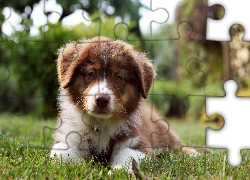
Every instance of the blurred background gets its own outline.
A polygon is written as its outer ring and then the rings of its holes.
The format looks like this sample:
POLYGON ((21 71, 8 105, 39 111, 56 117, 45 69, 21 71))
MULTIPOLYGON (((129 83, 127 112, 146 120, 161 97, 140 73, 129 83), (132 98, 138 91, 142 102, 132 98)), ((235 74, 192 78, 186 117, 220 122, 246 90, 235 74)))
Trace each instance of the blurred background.
POLYGON ((10 1, 0 0, 1 8, 0 21, 1 25, 0 34, 0 113, 12 113, 18 116, 32 114, 43 119, 47 119, 56 116, 57 108, 58 85, 55 61, 57 57, 57 49, 70 41, 77 40, 83 37, 89 38, 102 35, 113 39, 121 39, 135 46, 138 51, 146 52, 158 70, 158 76, 151 91, 150 99, 164 117, 171 117, 188 121, 209 121, 222 122, 222 118, 218 116, 207 118, 205 112, 205 96, 225 96, 223 84, 226 79, 233 78, 238 82, 239 87, 238 96, 249 96, 250 94, 247 90, 250 85, 250 58, 249 53, 250 43, 241 41, 245 29, 238 25, 234 25, 230 30, 232 42, 206 41, 206 25, 207 17, 218 19, 223 17, 224 9, 219 6, 207 7, 205 0, 181 0, 165 3, 155 0, 125 0, 121 1, 109 0, 59 0, 37 1, 33 0, 17 1, 10 1))

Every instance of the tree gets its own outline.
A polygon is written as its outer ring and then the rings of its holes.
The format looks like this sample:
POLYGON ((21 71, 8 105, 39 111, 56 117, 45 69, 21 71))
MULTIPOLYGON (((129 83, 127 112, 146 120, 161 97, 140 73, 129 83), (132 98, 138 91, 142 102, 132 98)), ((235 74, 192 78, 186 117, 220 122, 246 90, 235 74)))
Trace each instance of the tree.
MULTIPOLYGON (((111 17, 115 17, 120 16, 124 21, 124 18, 129 17, 131 21, 135 22, 135 26, 133 28, 129 29, 129 33, 134 33, 138 36, 141 41, 142 45, 142 49, 144 49, 143 41, 142 40, 142 36, 139 25, 139 21, 141 17, 139 13, 139 9, 142 7, 149 8, 141 4, 139 0, 125 0, 121 1, 113 0, 104 0, 106 1, 98 0, 69 0, 71 1, 65 0, 61 0, 56 2, 61 5, 63 11, 60 17, 59 21, 73 13, 75 9, 82 9, 88 13, 88 14, 92 15, 97 12, 101 12, 105 14, 106 16, 111 17)), ((33 6, 37 3, 37 0, 10 1, 0 0, 0 4, 4 7, 10 7, 12 8, 20 14, 25 13, 25 8, 28 7, 30 8, 30 12, 31 13, 27 14, 28 19, 30 19, 30 14, 31 14, 33 10, 33 6)), ((44 12, 47 16, 54 12, 52 11, 48 12, 44 12)), ((44 0, 44 4, 46 7, 46 0, 44 0)))

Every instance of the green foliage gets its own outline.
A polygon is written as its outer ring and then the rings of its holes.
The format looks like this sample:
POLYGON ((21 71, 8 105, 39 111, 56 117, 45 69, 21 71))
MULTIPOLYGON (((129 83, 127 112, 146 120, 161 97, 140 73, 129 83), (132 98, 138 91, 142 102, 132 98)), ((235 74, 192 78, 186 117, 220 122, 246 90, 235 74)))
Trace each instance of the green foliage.
MULTIPOLYGON (((59 26, 54 28, 49 25, 47 29, 44 27, 40 27, 40 35, 31 38, 28 31, 19 31, 15 30, 13 34, 9 37, 5 36, 6 43, 2 43, 1 50, 5 59, 1 62, 10 69, 11 75, 9 79, 0 85, 4 87, 0 92, 0 97, 9 97, 4 101, 2 101, 3 104, 0 103, 0 108, 5 107, 1 109, 2 111, 7 109, 13 111, 17 114, 20 115, 34 111, 41 115, 48 116, 52 116, 55 114, 56 102, 58 87, 56 67, 57 51, 59 48, 70 41, 75 41, 81 38, 91 38, 99 35, 100 22, 94 22, 89 26, 80 24, 73 27, 71 26, 59 26), (42 104, 38 108, 34 104, 42 104), (14 103, 9 100, 14 98, 14 103), (6 103, 10 105, 7 108, 6 103)), ((112 40, 116 38, 113 30, 115 25, 114 18, 109 18, 102 14, 101 35, 108 37, 112 40)), ((32 23, 29 19, 24 19, 20 24, 24 26, 32 23)), ((128 32, 125 30, 118 32, 122 36, 126 36, 128 32)), ((136 39, 136 35, 130 34, 132 38, 136 39)), ((92 18, 94 19, 99 14, 94 14, 92 18)), ((138 41, 133 44, 137 45, 139 41, 138 41)))

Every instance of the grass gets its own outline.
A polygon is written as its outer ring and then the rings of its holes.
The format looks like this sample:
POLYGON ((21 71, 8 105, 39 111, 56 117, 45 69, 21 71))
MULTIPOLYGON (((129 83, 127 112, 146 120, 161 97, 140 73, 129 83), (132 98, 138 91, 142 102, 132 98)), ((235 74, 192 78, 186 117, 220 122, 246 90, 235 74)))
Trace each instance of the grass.
MULTIPOLYGON (((56 123, 54 119, 45 121, 33 116, 16 116, 8 114, 2 114, 0 118, 0 179, 126 179, 135 179, 134 175, 130 177, 124 169, 113 171, 113 175, 108 175, 109 169, 102 164, 92 160, 86 161, 83 160, 79 163, 73 163, 69 164, 57 163, 53 161, 49 158, 50 150, 53 144, 52 133, 56 123)), ((192 157, 184 155, 179 152, 162 155, 156 158, 146 159, 140 164, 140 168, 144 175, 151 179, 239 179, 250 179, 250 153, 246 150, 241 151, 243 162, 239 167, 231 167, 227 161, 227 150, 219 149, 213 149, 213 153, 207 155, 203 154, 198 157, 192 157)), ((205 130, 209 125, 216 129, 216 125, 212 124, 191 123, 173 119, 169 121, 170 126, 178 133, 185 145, 205 147, 205 130)))

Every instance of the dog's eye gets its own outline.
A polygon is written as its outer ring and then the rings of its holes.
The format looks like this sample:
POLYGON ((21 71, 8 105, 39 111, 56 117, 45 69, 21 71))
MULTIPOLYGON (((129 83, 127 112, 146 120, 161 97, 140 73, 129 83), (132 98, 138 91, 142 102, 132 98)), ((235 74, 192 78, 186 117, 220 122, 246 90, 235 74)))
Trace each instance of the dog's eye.
POLYGON ((92 72, 87 75, 90 77, 95 77, 95 73, 93 72, 92 72))
POLYGON ((120 76, 117 76, 116 79, 117 80, 121 80, 124 79, 120 76))

